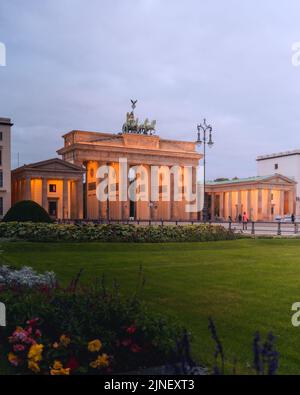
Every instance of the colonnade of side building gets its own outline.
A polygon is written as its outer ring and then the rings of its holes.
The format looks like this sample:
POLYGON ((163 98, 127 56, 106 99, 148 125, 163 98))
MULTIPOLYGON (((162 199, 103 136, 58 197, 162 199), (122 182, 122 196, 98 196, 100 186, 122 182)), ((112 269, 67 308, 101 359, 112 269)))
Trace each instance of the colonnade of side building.
POLYGON ((208 211, 212 220, 216 218, 228 219, 230 217, 234 220, 245 212, 249 219, 256 221, 272 221, 278 216, 282 217, 286 215, 295 214, 296 206, 296 183, 292 180, 279 175, 265 177, 262 184, 258 178, 254 178, 250 184, 248 183, 243 186, 243 179, 235 183, 240 185, 234 185, 231 181, 220 183, 209 183, 207 190, 208 211))

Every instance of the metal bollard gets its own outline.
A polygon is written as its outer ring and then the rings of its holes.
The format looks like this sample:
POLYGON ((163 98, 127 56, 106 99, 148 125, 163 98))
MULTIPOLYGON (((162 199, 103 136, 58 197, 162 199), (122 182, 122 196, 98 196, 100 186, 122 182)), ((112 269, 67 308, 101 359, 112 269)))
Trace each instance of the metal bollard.
POLYGON ((296 222, 294 225, 294 233, 297 234, 298 234, 298 225, 296 222))
POLYGON ((255 224, 253 220, 252 225, 251 234, 254 235, 255 235, 255 224))
POLYGON ((278 228, 277 235, 281 235, 281 222, 278 222, 278 228))

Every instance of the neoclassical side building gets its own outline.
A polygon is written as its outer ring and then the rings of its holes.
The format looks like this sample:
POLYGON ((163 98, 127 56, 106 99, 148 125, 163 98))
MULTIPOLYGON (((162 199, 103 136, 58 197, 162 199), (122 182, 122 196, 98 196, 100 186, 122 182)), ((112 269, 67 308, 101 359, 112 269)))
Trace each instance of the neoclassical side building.
POLYGON ((279 174, 274 174, 267 176, 260 176, 247 178, 208 182, 206 187, 207 197, 207 204, 209 216, 213 221, 217 217, 221 219, 228 220, 229 216, 235 221, 241 213, 246 212, 249 218, 254 221, 270 221, 274 220, 276 216, 281 216, 295 214, 296 204, 296 187, 297 183, 292 179, 279 174))
POLYGON ((49 213, 51 217, 59 219, 68 219, 73 218, 79 219, 83 218, 83 179, 84 169, 81 167, 62 160, 58 158, 56 158, 22 166, 12 171, 12 204, 22 200, 33 200, 39 204, 49 213))

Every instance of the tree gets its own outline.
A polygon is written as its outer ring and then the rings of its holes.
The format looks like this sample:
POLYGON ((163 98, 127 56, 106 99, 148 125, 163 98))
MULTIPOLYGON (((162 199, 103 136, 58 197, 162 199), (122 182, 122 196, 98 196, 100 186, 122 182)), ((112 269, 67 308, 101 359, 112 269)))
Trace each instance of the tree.
POLYGON ((21 222, 44 222, 48 223, 52 222, 50 217, 46 210, 37 203, 33 201, 29 200, 25 200, 16 203, 15 205, 10 208, 6 214, 3 219, 4 222, 14 222, 12 221, 21 222))

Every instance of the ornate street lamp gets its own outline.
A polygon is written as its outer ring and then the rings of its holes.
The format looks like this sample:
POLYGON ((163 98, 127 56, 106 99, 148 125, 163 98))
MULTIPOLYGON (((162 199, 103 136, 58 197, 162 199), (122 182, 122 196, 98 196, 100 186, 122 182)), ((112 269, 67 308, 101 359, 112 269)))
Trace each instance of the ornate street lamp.
POLYGON ((206 120, 204 117, 203 123, 197 125, 197 132, 198 130, 196 144, 200 147, 203 143, 203 164, 204 168, 203 175, 204 195, 203 208, 203 221, 206 222, 207 220, 207 211, 206 196, 205 192, 206 182, 206 143, 211 149, 214 143, 212 140, 212 129, 211 125, 207 125, 206 120), (203 140, 201 140, 201 133, 202 131, 202 136, 203 140))

